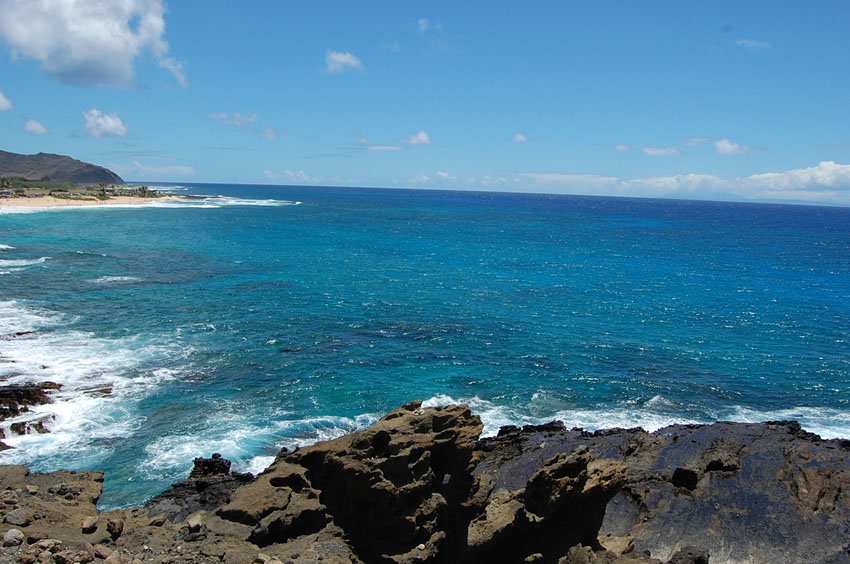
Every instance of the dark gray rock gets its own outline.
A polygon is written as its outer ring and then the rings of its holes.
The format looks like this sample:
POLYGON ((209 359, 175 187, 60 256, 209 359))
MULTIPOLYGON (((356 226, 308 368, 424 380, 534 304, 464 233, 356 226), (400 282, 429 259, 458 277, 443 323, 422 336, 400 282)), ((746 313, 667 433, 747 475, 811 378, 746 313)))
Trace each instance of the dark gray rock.
POLYGON ((212 510, 228 504, 234 491, 241 486, 251 482, 255 478, 249 473, 230 473, 231 463, 216 453, 210 458, 199 457, 194 459, 194 467, 187 479, 176 483, 168 490, 152 499, 146 506, 150 517, 163 516, 173 522, 181 522, 189 515, 200 510, 212 510))

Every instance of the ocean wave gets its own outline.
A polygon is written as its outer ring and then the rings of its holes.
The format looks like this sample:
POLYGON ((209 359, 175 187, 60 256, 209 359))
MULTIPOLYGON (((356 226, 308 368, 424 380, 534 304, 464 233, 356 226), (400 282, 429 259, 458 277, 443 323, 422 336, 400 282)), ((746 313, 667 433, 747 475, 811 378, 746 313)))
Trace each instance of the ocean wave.
POLYGON ((70 321, 60 314, 12 300, 0 302, 0 336, 12 336, 0 341, 0 353, 4 361, 0 366, 0 379, 6 384, 49 381, 60 383, 63 387, 52 395, 53 403, 33 407, 27 412, 1 423, 7 431, 4 442, 16 448, 0 452, 0 464, 50 464, 51 458, 60 459, 67 465, 69 453, 75 453, 75 466, 90 466, 110 451, 110 441, 129 436, 141 425, 143 418, 136 412, 135 404, 161 386, 162 382, 176 378, 187 368, 179 366, 191 351, 164 338, 158 340, 137 336, 115 339, 98 337, 94 334, 69 327, 70 321), (42 422, 51 432, 47 434, 14 435, 8 431, 12 424, 42 422))
POLYGON ((5 267, 23 267, 30 266, 43 263, 52 258, 53 257, 41 257, 37 259, 21 259, 17 260, 13 259, 0 259, 0 268, 5 267))
POLYGON ((257 474, 264 470, 274 459, 274 454, 282 448, 293 449, 336 438, 367 427, 379 419, 376 414, 368 413, 353 417, 333 416, 328 415, 303 418, 289 419, 290 414, 284 411, 275 412, 271 421, 261 422, 233 410, 227 410, 210 415, 201 425, 187 433, 175 433, 160 437, 144 448, 147 456, 138 468, 146 479, 156 479, 166 475, 172 480, 184 475, 191 467, 191 461, 198 456, 207 456, 217 452, 232 461, 234 470, 257 474))
POLYGON ((25 214, 44 212, 56 212, 72 210, 107 210, 145 208, 176 209, 194 208, 199 209, 216 209, 225 207, 238 206, 281 207, 302 205, 300 201, 269 199, 253 199, 221 196, 193 196, 183 199, 170 199, 162 201, 153 201, 134 204, 81 205, 75 206, 0 206, 0 215, 25 214))
POLYGON ((35 213, 50 212, 85 211, 121 210, 142 208, 159 207, 156 201, 131 204, 120 204, 112 203, 100 205, 70 205, 48 206, 8 206, 4 207, 0 204, 0 215, 32 214, 35 213))
POLYGON ((141 281, 142 279, 137 277, 129 276, 103 276, 95 279, 89 280, 90 283, 97 284, 104 284, 127 283, 132 283, 141 281))
POLYGON ((0 250, 11 250, 15 248, 15 247, 8 245, 4 244, 0 244, 0 250))
POLYGON ((182 206, 196 206, 199 204, 217 207, 238 206, 282 207, 288 206, 301 205, 300 201, 269 199, 256 199, 242 198, 220 195, 200 195, 180 200, 172 200, 170 203, 182 206))
POLYGON ((133 187, 137 187, 146 186, 150 191, 161 192, 184 191, 189 190, 189 187, 178 185, 171 186, 165 185, 156 185, 134 184, 133 187))
POLYGON ((503 425, 537 425, 556 420, 562 421, 567 428, 577 427, 592 431, 610 428, 632 428, 639 427, 651 432, 676 424, 705 424, 717 421, 760 422, 775 420, 797 420, 805 430, 817 434, 826 439, 850 437, 850 413, 834 409, 810 407, 795 407, 779 410, 759 410, 735 405, 713 411, 700 417, 676 413, 670 408, 673 404, 664 398, 657 396, 638 406, 633 405, 615 406, 610 408, 555 410, 546 413, 531 415, 533 405, 525 408, 503 406, 477 397, 457 399, 447 395, 438 395, 422 402, 425 407, 466 403, 480 417, 484 426, 482 437, 495 436, 503 425))

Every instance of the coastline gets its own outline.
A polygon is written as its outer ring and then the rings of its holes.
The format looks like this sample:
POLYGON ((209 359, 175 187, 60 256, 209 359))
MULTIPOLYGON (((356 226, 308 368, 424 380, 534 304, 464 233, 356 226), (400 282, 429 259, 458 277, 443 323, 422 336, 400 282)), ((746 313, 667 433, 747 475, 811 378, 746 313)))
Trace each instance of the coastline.
POLYGON ((258 475, 230 472, 230 462, 219 455, 195 458, 192 474, 140 507, 100 512, 96 506, 105 476, 100 471, 31 473, 24 466, 0 466, 0 482, 3 486, 0 560, 60 562, 219 562, 275 564, 285 562, 525 562, 571 564, 701 564, 727 562, 846 562, 850 554, 846 536, 850 515, 850 440, 824 440, 789 421, 673 425, 651 434, 641 429, 610 429, 594 432, 565 428, 562 422, 502 428, 496 437, 481 438, 482 421, 464 405, 425 407, 418 400, 398 408, 367 429, 291 451, 281 450, 271 465, 258 475))
POLYGON ((51 208, 74 207, 97 207, 115 205, 138 205, 164 201, 183 200, 185 196, 179 195, 165 195, 167 196, 154 197, 114 196, 106 200, 90 199, 68 199, 49 196, 32 198, 26 197, 0 198, 0 210, 7 207, 14 208, 51 208))

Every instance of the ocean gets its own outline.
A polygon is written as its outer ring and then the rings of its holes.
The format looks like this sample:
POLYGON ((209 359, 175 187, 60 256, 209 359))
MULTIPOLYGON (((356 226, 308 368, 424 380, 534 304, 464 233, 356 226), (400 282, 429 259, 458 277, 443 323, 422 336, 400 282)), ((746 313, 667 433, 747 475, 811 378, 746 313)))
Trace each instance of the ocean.
POLYGON ((187 474, 195 457, 220 452, 242 471, 260 472, 281 447, 293 448, 365 427, 393 408, 416 398, 431 404, 467 402, 485 423, 485 434, 495 434, 502 425, 563 420, 569 428, 643 427, 651 431, 675 422, 799 420, 805 429, 827 437, 850 437, 850 208, 442 191, 192 184, 171 187, 196 199, 135 207, 111 207, 36 211, 6 209, 0 216, 0 378, 3 383, 53 381, 63 385, 54 402, 23 416, 43 419, 52 432, 7 437, 0 463, 28 464, 33 470, 96 469, 105 471, 103 509, 141 504, 187 474))

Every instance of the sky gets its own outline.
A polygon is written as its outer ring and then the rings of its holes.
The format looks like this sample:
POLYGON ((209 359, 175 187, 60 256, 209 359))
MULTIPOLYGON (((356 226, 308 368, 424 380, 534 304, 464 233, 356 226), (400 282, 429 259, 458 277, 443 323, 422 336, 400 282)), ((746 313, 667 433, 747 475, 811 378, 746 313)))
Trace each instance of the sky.
POLYGON ((850 205, 850 2, 769 0, 690 2, 656 1, 428 0, 323 1, 185 0, 0 0, 0 149, 20 153, 55 152, 108 167, 129 181, 200 182, 424 188, 708 199, 786 201, 850 205))

